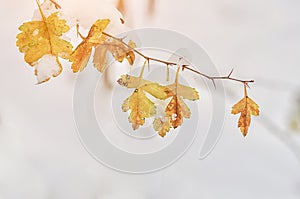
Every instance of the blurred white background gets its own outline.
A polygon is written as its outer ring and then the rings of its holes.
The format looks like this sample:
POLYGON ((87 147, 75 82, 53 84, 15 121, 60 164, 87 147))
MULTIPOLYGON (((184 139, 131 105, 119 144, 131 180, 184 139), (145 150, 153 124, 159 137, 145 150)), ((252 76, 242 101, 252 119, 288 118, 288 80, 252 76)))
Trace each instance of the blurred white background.
MULTIPOLYGON (((129 175, 116 172, 105 167, 92 158, 82 147, 76 132, 73 120, 72 103, 73 87, 76 76, 66 67, 60 76, 42 85, 35 85, 36 81, 32 68, 25 63, 15 44, 18 26, 31 18, 36 5, 34 0, 0 0, 1 35, 0 40, 1 50, 0 105, 0 199, 64 199, 68 198, 77 199, 95 198, 116 199, 205 198, 209 199, 224 198, 236 199, 265 198, 300 198, 300 151, 297 145, 300 141, 297 133, 289 129, 290 114, 296 109, 299 89, 300 60, 298 55, 300 51, 300 1, 294 0, 249 0, 245 1, 231 0, 164 0, 155 2, 155 11, 152 17, 147 14, 147 1, 133 0, 126 1, 126 24, 132 28, 155 27, 171 29, 190 37, 204 48, 222 74, 226 74, 234 67, 236 77, 256 79, 256 83, 252 85, 249 94, 261 107, 262 116, 253 119, 249 135, 244 139, 236 127, 237 116, 230 115, 230 106, 242 97, 241 86, 230 82, 225 83, 228 98, 226 119, 223 134, 212 154, 204 160, 196 160, 198 146, 193 146, 184 157, 167 169, 152 174, 142 175, 129 175)), ((88 15, 90 9, 97 12, 97 8, 101 9, 101 0, 82 1, 86 6, 80 10, 88 15)), ((77 2, 69 1, 75 8, 77 2)))

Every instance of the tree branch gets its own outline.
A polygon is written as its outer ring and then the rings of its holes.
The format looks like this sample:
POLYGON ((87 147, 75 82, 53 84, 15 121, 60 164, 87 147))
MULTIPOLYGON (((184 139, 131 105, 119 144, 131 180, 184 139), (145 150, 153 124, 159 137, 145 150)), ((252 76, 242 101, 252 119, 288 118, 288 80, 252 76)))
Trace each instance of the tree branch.
MULTIPOLYGON (((210 76, 206 74, 200 72, 192 68, 188 65, 181 65, 183 71, 185 69, 202 76, 212 81, 212 82, 215 88, 216 87, 215 80, 229 80, 239 82, 244 84, 248 86, 248 83, 252 83, 255 81, 253 80, 244 80, 236 78, 231 77, 231 76, 233 72, 233 68, 227 76, 210 76)), ((105 32, 102 32, 102 34, 108 37, 118 41, 120 42, 131 50, 133 51, 142 57, 147 60, 148 64, 151 61, 159 62, 168 66, 176 66, 177 64, 177 63, 159 59, 147 56, 134 48, 133 48, 127 44, 121 39, 111 35, 105 32)))

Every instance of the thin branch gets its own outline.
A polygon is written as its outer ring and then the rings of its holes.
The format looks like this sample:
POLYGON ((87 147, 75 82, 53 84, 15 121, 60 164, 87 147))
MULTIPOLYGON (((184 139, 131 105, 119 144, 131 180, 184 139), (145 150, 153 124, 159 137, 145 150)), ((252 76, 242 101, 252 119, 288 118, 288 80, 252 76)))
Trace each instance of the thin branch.
POLYGON ((52 3, 53 3, 56 9, 61 9, 61 7, 56 1, 52 0, 49 1, 52 3))
MULTIPOLYGON (((206 74, 200 72, 192 68, 188 65, 182 65, 182 70, 184 70, 185 69, 202 76, 212 81, 212 82, 215 88, 216 87, 215 80, 229 80, 238 82, 248 85, 248 83, 252 83, 255 81, 253 80, 244 80, 231 77, 231 76, 233 72, 233 68, 227 76, 210 76, 206 74)), ((120 42, 131 50, 133 51, 148 61, 148 63, 151 61, 159 62, 168 66, 176 66, 177 64, 177 63, 151 57, 147 56, 134 48, 133 48, 124 42, 123 41, 123 40, 113 36, 105 32, 102 32, 102 34, 108 37, 118 41, 120 42)))

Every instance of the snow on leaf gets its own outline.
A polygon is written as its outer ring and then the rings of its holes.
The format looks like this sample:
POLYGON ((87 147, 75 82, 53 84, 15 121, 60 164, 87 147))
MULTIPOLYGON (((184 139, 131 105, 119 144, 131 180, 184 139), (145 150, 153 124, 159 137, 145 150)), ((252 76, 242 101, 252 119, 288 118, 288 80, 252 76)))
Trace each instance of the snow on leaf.
POLYGON ((248 97, 246 90, 246 85, 244 85, 244 92, 245 90, 244 98, 242 99, 232 107, 232 114, 241 114, 238 121, 238 126, 244 137, 245 136, 247 135, 251 120, 251 115, 256 116, 260 115, 259 114, 259 107, 252 99, 248 97))
POLYGON ((72 67, 71 65, 73 72, 75 72, 82 71, 85 67, 90 57, 92 50, 92 48, 97 46, 105 41, 106 38, 102 33, 108 25, 110 21, 109 19, 104 19, 100 20, 100 19, 94 23, 90 29, 87 37, 82 39, 84 40, 76 47, 76 48, 72 53, 70 57, 70 62, 73 62, 72 67))
MULTIPOLYGON (((53 13, 48 17, 45 17, 39 3, 37 2, 40 13, 42 20, 31 21, 23 23, 18 29, 22 32, 17 35, 17 39, 16 44, 20 52, 24 53, 24 58, 27 63, 32 66, 35 66, 43 56, 47 55, 51 55, 55 57, 57 64, 60 68, 61 72, 61 65, 58 59, 59 56, 64 59, 68 59, 72 51, 72 47, 71 43, 65 40, 61 39, 61 36, 69 30, 69 26, 67 25, 65 20, 60 19, 57 12, 53 13)), ((53 77, 57 76, 60 72, 57 74, 56 72, 52 74, 53 77)))
POLYGON ((95 67, 102 73, 105 69, 107 64, 106 55, 108 51, 110 52, 117 61, 122 62, 126 58, 129 64, 132 66, 135 60, 135 55, 132 49, 130 48, 136 48, 136 44, 132 41, 131 40, 128 42, 128 46, 123 43, 120 41, 113 39, 106 39, 102 44, 98 45, 95 49, 94 57, 93 62, 95 67))
POLYGON ((44 55, 35 66, 35 75, 37 76, 38 84, 48 81, 51 77, 51 76, 55 77, 61 73, 62 67, 57 60, 57 57, 56 57, 52 55, 44 55))
POLYGON ((157 83, 146 80, 141 77, 137 77, 128 75, 122 75, 118 82, 122 86, 129 88, 133 88, 135 89, 131 96, 124 101, 122 107, 123 112, 127 112, 127 111, 131 110, 129 118, 129 122, 132 123, 133 130, 137 129, 144 124, 146 118, 152 117, 156 113, 156 109, 155 104, 145 95, 145 91, 154 97, 160 99, 166 99, 168 95, 168 91, 169 91, 166 87, 162 86, 157 83))
MULTIPOLYGON (((43 14, 45 17, 49 17, 52 13, 57 12, 58 12, 60 16, 61 12, 61 7, 55 2, 51 0, 44 0, 43 3, 40 4, 40 7, 43 12, 43 14)), ((37 8, 34 12, 32 19, 33 20, 42 20, 42 16, 41 16, 39 8, 38 10, 37 8)))

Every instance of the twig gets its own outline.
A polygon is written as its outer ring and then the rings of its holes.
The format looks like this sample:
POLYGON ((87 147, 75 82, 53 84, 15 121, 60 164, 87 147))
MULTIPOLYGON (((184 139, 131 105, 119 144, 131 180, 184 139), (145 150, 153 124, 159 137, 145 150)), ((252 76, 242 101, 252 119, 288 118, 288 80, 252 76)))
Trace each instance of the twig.
MULTIPOLYGON (((252 83, 255 81, 253 80, 244 80, 231 77, 231 76, 233 72, 233 68, 227 76, 210 76, 206 74, 200 72, 190 67, 188 66, 190 65, 182 65, 182 70, 184 70, 185 69, 195 73, 204 77, 212 81, 212 82, 215 88, 216 87, 215 80, 229 80, 239 82, 244 84, 248 86, 248 83, 252 83)), ((124 42, 123 41, 123 40, 113 36, 105 32, 102 33, 102 34, 110 38, 111 38, 120 42, 131 50, 133 51, 148 61, 148 63, 151 61, 153 61, 161 63, 166 65, 167 66, 176 66, 177 64, 177 63, 159 59, 147 56, 142 53, 134 48, 133 48, 124 42)))
POLYGON ((52 3, 53 3, 56 9, 61 9, 61 7, 56 1, 52 0, 49 1, 52 3))

